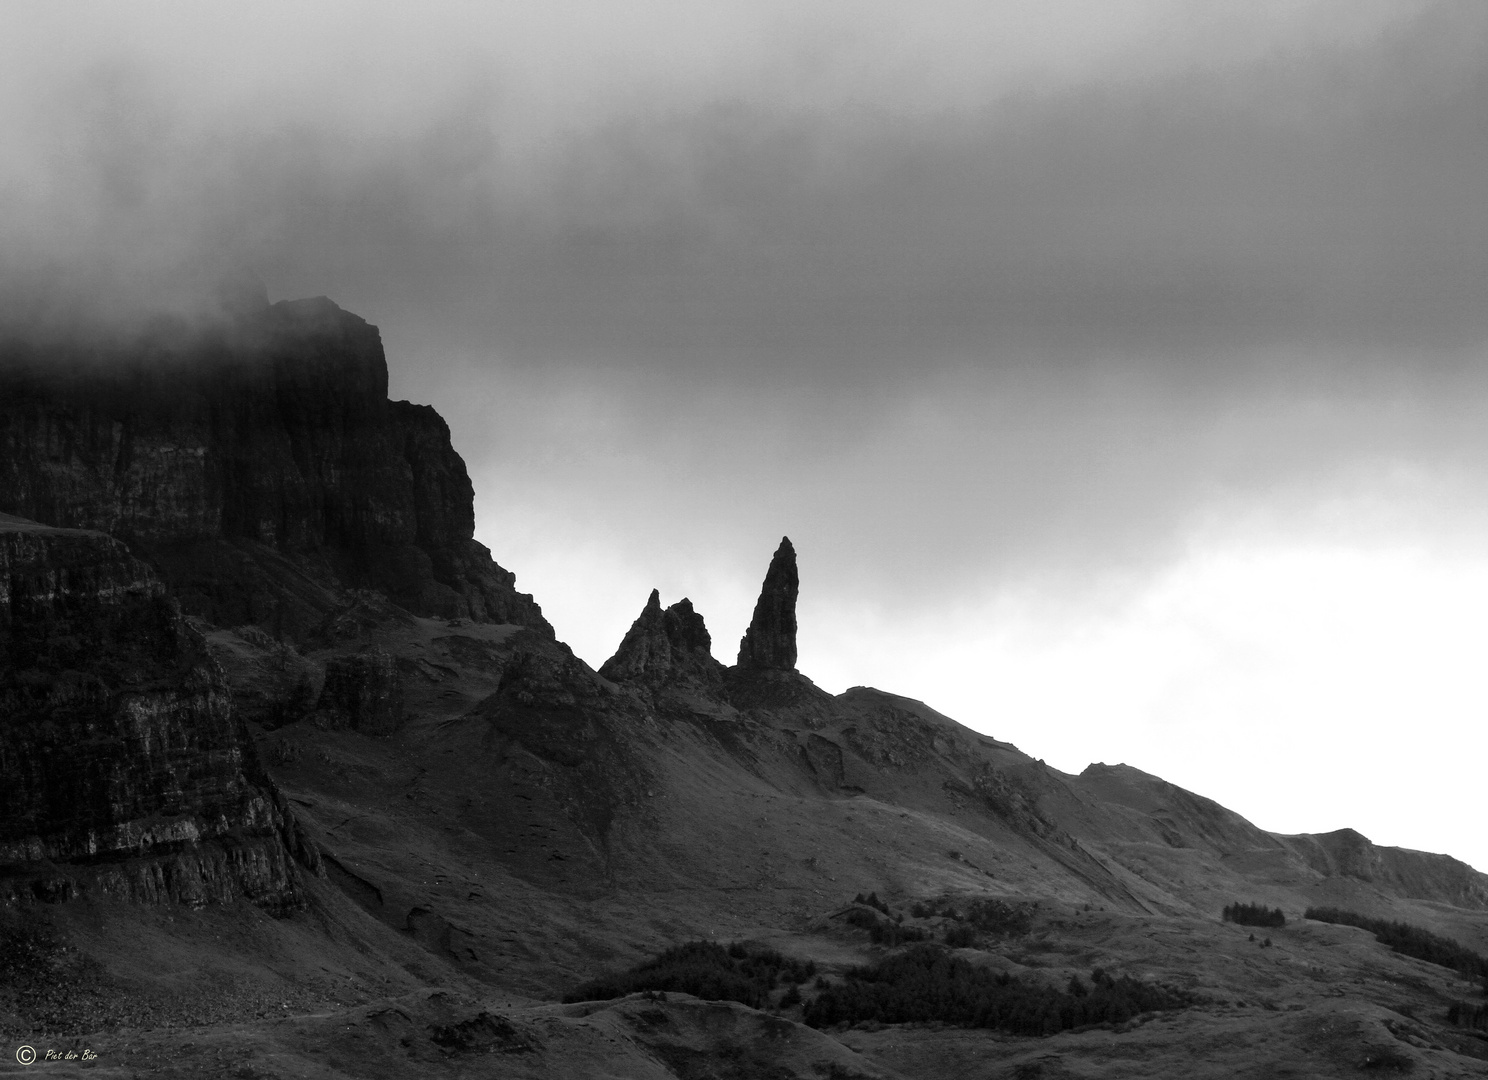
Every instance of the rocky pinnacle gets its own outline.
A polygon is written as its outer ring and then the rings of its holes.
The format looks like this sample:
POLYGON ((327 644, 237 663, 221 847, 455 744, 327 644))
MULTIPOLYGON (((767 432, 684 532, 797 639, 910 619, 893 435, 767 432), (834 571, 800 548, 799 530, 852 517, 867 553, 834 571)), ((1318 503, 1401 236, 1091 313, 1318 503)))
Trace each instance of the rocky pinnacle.
POLYGON ((618 650, 599 670, 604 677, 617 681, 639 678, 665 679, 689 674, 705 676, 718 667, 711 655, 711 639, 701 615, 695 612, 689 600, 685 598, 664 610, 660 608, 659 593, 653 590, 644 609, 625 636, 618 650))
POLYGON ((666 638, 658 591, 653 589, 645 607, 626 634, 617 651, 599 670, 600 674, 615 681, 634 678, 670 665, 670 645, 666 638))
POLYGON ((750 625, 741 642, 737 663, 740 668, 763 670, 794 670, 797 657, 796 635, 797 627, 795 610, 799 587, 795 551, 787 536, 781 542, 770 563, 750 625))

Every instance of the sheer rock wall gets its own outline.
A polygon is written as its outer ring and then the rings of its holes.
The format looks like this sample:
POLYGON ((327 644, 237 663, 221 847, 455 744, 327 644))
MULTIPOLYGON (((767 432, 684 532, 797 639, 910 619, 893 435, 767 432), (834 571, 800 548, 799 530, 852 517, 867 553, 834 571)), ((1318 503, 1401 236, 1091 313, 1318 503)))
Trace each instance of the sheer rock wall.
POLYGON ((257 624, 278 637, 296 639, 310 632, 359 589, 375 589, 415 614, 514 623, 551 633, 537 606, 474 538, 473 488, 444 421, 429 407, 387 400, 387 370, 378 329, 323 298, 259 306, 208 328, 162 324, 126 340, 81 343, 13 341, 0 346, 0 511, 57 526, 101 530, 121 539, 154 567, 188 612, 223 626, 257 624))
POLYGON ((59 529, 0 514, 0 901, 59 900, 90 888, 120 899, 198 904, 245 898, 277 912, 303 903, 294 857, 314 872, 319 858, 261 767, 237 721, 225 677, 154 574, 119 542, 99 532, 59 529))

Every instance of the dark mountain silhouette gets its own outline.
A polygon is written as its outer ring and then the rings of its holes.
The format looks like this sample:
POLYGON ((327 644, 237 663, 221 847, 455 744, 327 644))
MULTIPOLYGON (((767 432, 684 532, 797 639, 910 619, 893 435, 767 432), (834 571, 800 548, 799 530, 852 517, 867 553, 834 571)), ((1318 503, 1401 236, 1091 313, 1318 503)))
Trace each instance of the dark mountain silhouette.
POLYGON ((1448 1004, 1477 992, 1452 972, 1391 952, 1358 927, 1303 920, 1306 907, 1345 909, 1488 951, 1488 878, 1449 857, 1377 847, 1356 833, 1273 836, 1209 800, 1122 764, 1066 775, 911 699, 863 686, 829 695, 796 669, 797 551, 781 540, 733 667, 714 659, 703 615, 656 592, 598 673, 574 656, 474 537, 471 483, 433 410, 388 399, 378 331, 325 300, 240 304, 217 326, 164 325, 110 344, 13 343, 0 351, 0 1026, 18 1042, 85 1038, 101 1055, 95 1075, 276 1076, 322 1068, 344 1076, 1131 1076, 1340 1075, 1386 1066, 1469 1076, 1488 1055, 1469 1027, 1447 1022, 1448 1004), (643 985, 646 959, 697 940, 751 945, 666 953, 716 960, 714 974, 678 969, 673 986, 747 985, 753 1008, 653 990, 605 1002, 558 1002, 583 984, 643 985), (943 980, 971 1028, 885 1027, 873 1020, 928 1015, 909 979, 943 980), (1220 915, 1237 901, 1285 910, 1267 948, 1220 915), (823 983, 774 984, 769 972, 815 969, 823 983), (817 1032, 802 1021, 840 1014, 859 1026, 817 1032))
POLYGON ((165 323, 125 341, 47 346, 16 340, 0 347, 0 512, 63 527, 102 530, 122 540, 154 567, 187 612, 220 625, 256 624, 277 637, 299 640, 343 606, 354 589, 374 589, 413 614, 513 623, 548 630, 538 608, 474 538, 473 491, 463 462, 450 445, 447 424, 429 407, 387 400, 387 368, 377 329, 323 298, 277 303, 228 322, 200 325, 165 323))

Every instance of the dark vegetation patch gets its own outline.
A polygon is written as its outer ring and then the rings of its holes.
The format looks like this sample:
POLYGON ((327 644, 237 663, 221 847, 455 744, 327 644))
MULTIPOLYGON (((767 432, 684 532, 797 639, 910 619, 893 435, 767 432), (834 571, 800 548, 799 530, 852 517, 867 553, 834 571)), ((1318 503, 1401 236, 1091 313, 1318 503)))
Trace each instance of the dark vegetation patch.
POLYGON ((839 917, 847 924, 867 931, 872 943, 892 947, 903 943, 923 941, 928 936, 922 928, 902 925, 900 921, 883 917, 867 907, 854 906, 842 913, 839 917))
POLYGON ((1303 915, 1306 919, 1361 928, 1374 933, 1377 940, 1396 952, 1456 971, 1471 979, 1484 979, 1488 991, 1488 959, 1456 942, 1412 925, 1369 917, 1355 912, 1329 907, 1309 907, 1303 915))
POLYGON ((1260 904, 1237 902, 1224 907, 1222 914, 1223 920, 1241 925, 1279 928, 1285 926, 1286 920, 1281 908, 1268 908, 1260 904))
POLYGON ((1190 1002, 1184 994, 1123 976, 1117 979, 1099 968, 1092 971, 1090 985, 1074 975, 1064 989, 1024 981, 1014 976, 973 965, 934 946, 922 945, 867 966, 851 969, 843 982, 830 986, 804 1006, 804 1020, 813 1027, 824 1028, 838 1024, 940 1022, 962 1027, 990 1028, 1022 1035, 1046 1035, 1091 1025, 1123 1023, 1145 1012, 1182 1008, 1190 1002))
POLYGON ((814 962, 791 959, 773 950, 735 942, 726 947, 715 942, 697 941, 676 946, 625 972, 604 976, 579 986, 563 998, 565 1003, 613 999, 642 991, 687 993, 708 1000, 733 1000, 754 1008, 767 1008, 771 991, 781 982, 795 987, 817 975, 814 962))
POLYGON ((1000 899, 983 897, 974 899, 965 905, 964 911, 959 910, 951 900, 947 899, 916 903, 911 909, 911 914, 917 918, 943 917, 964 924, 978 932, 999 936, 1016 936, 1029 932, 1037 904, 1024 902, 1008 902, 1000 899))
POLYGON ((530 1039, 521 1032, 505 1018, 483 1010, 474 1017, 449 1025, 435 1025, 430 1028, 431 1041, 440 1046, 453 1051, 484 1053, 516 1053, 529 1052, 535 1049, 530 1039))
MULTIPOLYGON (((977 946, 988 936, 1015 936, 1029 932, 1036 904, 1022 902, 1012 903, 1000 899, 983 897, 972 899, 960 908, 949 898, 916 902, 909 911, 916 920, 939 918, 950 922, 942 931, 943 942, 954 948, 977 946)), ((873 943, 888 946, 925 941, 931 939, 933 929, 904 925, 904 913, 895 913, 871 891, 866 897, 861 892, 852 899, 854 906, 834 916, 850 925, 867 931, 873 943)))
POLYGON ((963 920, 980 932, 1000 936, 1018 936, 1027 933, 1031 927, 1034 910, 1037 905, 1023 902, 1013 903, 991 898, 980 898, 969 902, 963 920))
POLYGON ((1484 1031, 1488 1031, 1488 1005, 1477 1006, 1464 1002, 1454 1002, 1447 1010, 1447 1021, 1455 1026, 1484 1031))
POLYGON ((725 1041, 720 1045, 707 1050, 698 1050, 683 1046, 664 1043, 653 1046, 652 1050, 672 1075, 682 1080, 795 1080, 797 1073, 781 1064, 762 1062, 750 1055, 745 1048, 736 1043, 725 1041))
POLYGON ((1413 1072, 1415 1065, 1414 1059, 1391 1047, 1376 1047, 1367 1050, 1358 1067, 1362 1071, 1374 1071, 1404 1073, 1413 1072))
POLYGON ((974 946, 979 938, 975 927, 963 923, 959 923, 946 928, 943 937, 944 943, 951 948, 965 948, 974 946))

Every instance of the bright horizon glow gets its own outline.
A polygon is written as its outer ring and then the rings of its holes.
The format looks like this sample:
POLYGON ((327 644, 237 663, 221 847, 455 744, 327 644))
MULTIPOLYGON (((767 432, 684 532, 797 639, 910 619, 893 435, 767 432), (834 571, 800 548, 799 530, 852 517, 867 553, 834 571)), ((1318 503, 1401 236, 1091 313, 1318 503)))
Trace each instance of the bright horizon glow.
POLYGON ((864 627, 862 619, 844 619, 837 631, 846 648, 816 665, 829 687, 851 673, 894 671, 898 686, 881 687, 917 697, 968 726, 1011 742, 1065 772, 1078 773, 1093 761, 1124 762, 1216 801, 1270 831, 1289 833, 1355 828, 1379 844, 1445 852, 1477 867, 1488 866, 1477 814, 1488 735, 1488 693, 1480 674, 1488 637, 1482 614, 1488 604, 1488 559, 1456 560, 1411 547, 1367 551, 1339 547, 1276 545, 1199 551, 1111 605, 1041 607, 1037 593, 993 603, 954 629, 864 627))
MULTIPOLYGON (((831 693, 861 684, 918 699, 969 727, 1015 744, 1063 772, 1077 773, 1093 762, 1126 763, 1225 805, 1268 831, 1320 833, 1352 827, 1378 844, 1443 852, 1477 867, 1488 866, 1488 847, 1478 827, 1482 761, 1488 760, 1488 686, 1479 675, 1488 646, 1488 557, 1432 549, 1415 539, 1377 540, 1368 547, 1315 536, 1258 536, 1210 529, 1182 559, 1158 571, 1092 588, 1082 595, 1027 585, 914 619, 898 619, 866 602, 834 608, 811 596, 812 567, 830 554, 802 549, 801 669, 831 693)), ((514 557, 521 588, 534 590, 559 632, 594 667, 604 661, 620 639, 601 642, 593 629, 598 611, 633 618, 645 596, 635 572, 595 547, 582 552, 553 550, 532 564, 514 557)), ((729 664, 758 587, 735 580, 710 591, 728 610, 713 610, 693 594, 713 633, 715 657, 729 664)))

